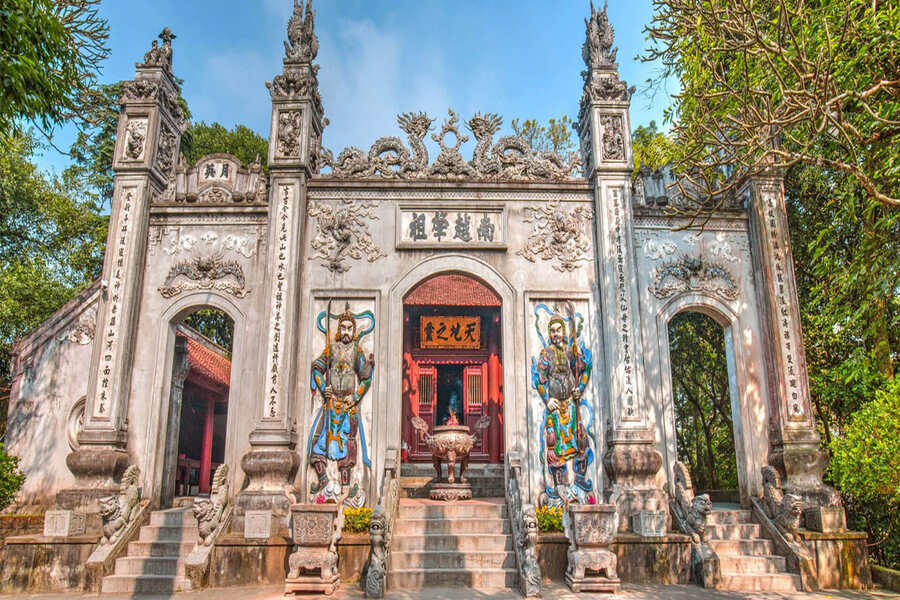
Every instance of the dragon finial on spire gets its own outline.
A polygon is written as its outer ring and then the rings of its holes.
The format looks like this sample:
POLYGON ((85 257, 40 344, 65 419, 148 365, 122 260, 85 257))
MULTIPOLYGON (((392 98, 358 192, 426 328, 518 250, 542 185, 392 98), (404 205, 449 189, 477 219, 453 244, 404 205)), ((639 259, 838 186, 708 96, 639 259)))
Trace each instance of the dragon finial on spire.
POLYGON ((287 29, 288 41, 284 43, 286 54, 285 61, 300 62, 310 62, 315 59, 318 51, 318 40, 314 31, 314 13, 312 9, 312 0, 306 0, 305 7, 298 0, 294 0, 293 14, 289 20, 287 29))
POLYGON ((595 9, 592 0, 590 4, 591 14, 589 18, 585 19, 586 29, 586 38, 583 48, 583 58, 588 68, 616 68, 615 60, 618 49, 613 47, 614 37, 614 31, 609 22, 607 10, 607 5, 605 1, 602 11, 595 9))

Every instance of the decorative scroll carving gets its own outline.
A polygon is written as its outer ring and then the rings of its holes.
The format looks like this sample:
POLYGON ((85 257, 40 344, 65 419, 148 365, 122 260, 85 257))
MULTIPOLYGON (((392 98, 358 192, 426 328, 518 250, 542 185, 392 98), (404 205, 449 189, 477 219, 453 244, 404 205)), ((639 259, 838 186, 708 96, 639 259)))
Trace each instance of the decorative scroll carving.
POLYGON ((277 147, 279 155, 286 157, 300 157, 301 149, 302 115, 302 110, 288 110, 279 112, 277 140, 278 144, 277 147))
POLYGON ((673 502, 669 503, 673 517, 673 524, 683 533, 690 536, 695 543, 706 542, 706 536, 707 518, 712 509, 712 504, 708 494, 703 494, 695 497, 689 472, 683 462, 676 462, 674 466, 673 502))
POLYGON ((536 556, 536 546, 539 534, 536 514, 534 506, 530 504, 523 505, 520 486, 521 475, 521 459, 517 453, 509 453, 508 457, 509 463, 509 475, 506 493, 506 498, 509 518, 514 539, 517 565, 521 592, 527 598, 539 597, 541 593, 541 571, 536 556))
POLYGON ((159 144, 157 154, 157 164, 163 173, 170 175, 174 169, 177 149, 177 137, 174 133, 163 127, 160 132, 159 144))
POLYGON ((388 457, 384 478, 383 489, 386 490, 380 502, 373 510, 369 527, 371 550, 371 557, 365 583, 365 596, 371 598, 383 598, 386 591, 387 567, 390 553, 394 524, 399 505, 400 487, 399 482, 394 475, 394 464, 388 457))
POLYGON ((67 341, 81 345, 85 345, 89 344, 93 341, 95 334, 97 314, 97 307, 96 305, 82 312, 75 324, 58 336, 57 341, 67 341))
POLYGON ((214 534, 219 526, 228 503, 228 488, 227 484, 228 464, 221 464, 216 470, 213 479, 209 499, 196 498, 192 510, 194 515, 198 522, 198 528, 201 544, 208 546, 213 541, 214 534))
POLYGON ((155 99, 160 89, 159 84, 155 81, 139 79, 137 80, 123 82, 122 93, 120 97, 120 102, 129 101, 142 101, 155 99))
POLYGON ((663 264, 657 268, 653 283, 650 286, 650 292, 659 299, 664 299, 679 293, 694 291, 703 291, 717 295, 727 300, 734 301, 738 296, 740 291, 731 274, 725 267, 717 263, 706 262, 701 258, 684 256, 679 260, 663 264))
POLYGON ((623 119, 622 115, 603 115, 600 119, 602 127, 602 161, 625 160, 624 130, 623 119))
POLYGON ((131 465, 124 473, 119 494, 115 496, 103 497, 99 499, 100 511, 102 522, 102 534, 101 545, 114 544, 136 513, 136 508, 140 499, 140 491, 138 484, 140 472, 137 466, 131 465))
POLYGON ((538 256, 544 260, 558 260, 557 264, 553 264, 553 268, 559 271, 573 271, 583 263, 590 260, 590 242, 584 228, 593 219, 593 210, 584 206, 578 206, 568 211, 561 208, 560 203, 556 201, 535 207, 525 207, 529 215, 525 222, 534 224, 532 232, 525 245, 517 254, 532 262, 536 262, 538 256))
POLYGON ((328 269, 337 272, 346 272, 351 267, 343 262, 347 259, 360 259, 364 257, 371 263, 386 255, 374 242, 369 232, 368 219, 379 219, 374 210, 378 203, 372 201, 343 199, 338 208, 324 203, 315 203, 310 205, 308 215, 316 219, 316 234, 311 244, 314 253, 309 259, 323 259, 328 269))
POLYGON ((460 133, 457 126, 459 120, 458 116, 452 109, 448 109, 450 118, 444 121, 441 131, 431 135, 432 139, 439 144, 441 151, 433 164, 428 171, 429 175, 468 177, 474 176, 475 171, 465 160, 459 152, 460 145, 469 140, 468 136, 460 133), (455 136, 457 142, 451 147, 445 145, 444 138, 451 133, 455 136))
POLYGON ((144 56, 144 62, 137 65, 139 67, 161 67, 170 72, 172 67, 172 51, 171 40, 176 38, 169 28, 165 27, 158 36, 164 42, 161 48, 154 39, 151 44, 151 48, 144 56))
POLYGON ((214 204, 223 204, 231 201, 231 193, 226 189, 219 187, 212 187, 201 193, 198 199, 201 203, 214 204))
POLYGON ((212 289, 229 293, 238 298, 242 298, 249 294, 250 290, 245 289, 245 279, 242 268, 237 261, 224 261, 221 253, 213 255, 198 256, 190 260, 176 263, 170 270, 163 285, 157 289, 164 298, 171 298, 185 291, 196 289, 212 289))
POLYGON ((433 122, 425 113, 404 113, 397 118, 400 128, 405 132, 412 152, 395 136, 379 138, 371 147, 368 154, 356 147, 345 148, 335 159, 329 151, 323 150, 323 164, 332 168, 332 176, 344 178, 365 178, 378 176, 388 178, 413 179, 426 177, 455 179, 468 177, 473 178, 505 180, 563 180, 576 176, 581 166, 580 157, 573 153, 567 160, 552 152, 535 152, 522 137, 504 136, 493 145, 493 135, 498 132, 503 119, 494 113, 483 114, 477 113, 467 124, 477 141, 472 161, 466 161, 459 152, 460 145, 470 139, 459 131, 457 114, 451 109, 439 133, 432 134, 432 138, 441 146, 441 152, 430 167, 428 153, 423 141, 433 122), (444 142, 449 133, 457 138, 452 146, 444 142))
POLYGON ((126 160, 139 160, 143 159, 147 132, 148 123, 147 119, 141 118, 129 120, 126 126, 126 131, 124 153, 126 160))

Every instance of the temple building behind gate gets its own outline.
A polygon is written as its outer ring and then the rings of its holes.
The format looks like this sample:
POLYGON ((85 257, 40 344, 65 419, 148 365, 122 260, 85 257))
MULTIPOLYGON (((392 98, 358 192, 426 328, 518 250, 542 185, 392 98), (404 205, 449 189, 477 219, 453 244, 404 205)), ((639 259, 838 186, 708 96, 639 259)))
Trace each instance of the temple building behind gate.
POLYGON ((379 138, 369 147, 331 152, 321 145, 327 107, 318 91, 314 18, 309 1, 290 17, 283 69, 268 83, 272 109, 267 170, 224 153, 209 155, 188 166, 178 152, 185 120, 178 106, 171 31, 165 29, 123 88, 114 160, 115 188, 102 277, 16 346, 7 446, 27 476, 20 500, 46 513, 44 535, 7 539, 2 586, 12 589, 171 590, 283 580, 288 592, 331 591, 365 564, 363 583, 369 596, 420 585, 517 586, 530 598, 540 592, 541 576, 565 578, 573 589, 616 590, 620 581, 686 582, 731 589, 784 590, 866 586, 865 536, 845 531, 840 498, 821 481, 825 465, 810 399, 782 182, 778 173, 760 174, 715 208, 701 228, 684 215, 691 207, 668 171, 632 173, 630 88, 618 75, 612 29, 603 10, 590 9, 583 52, 586 65, 577 126, 580 151, 570 158, 535 150, 521 137, 498 137, 503 118, 493 113, 397 116, 402 135, 379 138), (696 492, 678 452, 668 325, 685 311, 705 314, 724 330, 738 487, 727 499, 696 492), (231 327, 231 348, 221 347, 188 326, 197 310, 218 313, 231 327), (344 510, 373 509, 367 538, 353 545, 341 533, 344 510), (563 516, 563 538, 539 535, 536 513, 557 508, 563 516), (424 143, 429 135, 440 147, 434 157, 424 143), (460 145, 472 138, 474 155, 463 155, 460 145))

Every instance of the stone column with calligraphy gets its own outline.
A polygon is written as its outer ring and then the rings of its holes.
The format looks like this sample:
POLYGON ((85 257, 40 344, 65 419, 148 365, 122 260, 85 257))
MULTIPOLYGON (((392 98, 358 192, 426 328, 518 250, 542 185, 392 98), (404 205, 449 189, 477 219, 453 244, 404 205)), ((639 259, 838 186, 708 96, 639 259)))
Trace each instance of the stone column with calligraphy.
POLYGON ((275 525, 285 531, 290 516, 291 492, 294 477, 300 464, 300 457, 296 451, 297 427, 294 416, 294 392, 299 375, 297 369, 300 305, 300 276, 303 251, 303 233, 306 216, 306 183, 310 175, 318 171, 321 136, 325 122, 316 74, 319 67, 313 64, 318 48, 311 2, 295 3, 294 12, 288 23, 283 72, 267 83, 272 98, 272 117, 268 161, 270 177, 268 270, 270 277, 265 303, 267 322, 261 341, 261 364, 263 371, 255 427, 249 438, 251 450, 243 456, 241 464, 250 484, 235 498, 235 513, 232 529, 243 529, 243 516, 246 510, 271 510, 275 525))
POLYGON ((118 492, 118 480, 129 461, 126 451, 128 403, 130 392, 133 355, 148 238, 149 208, 152 198, 161 194, 173 182, 184 119, 178 104, 179 90, 172 72, 172 33, 166 27, 160 35, 162 47, 155 40, 136 70, 135 80, 123 83, 119 118, 113 162, 114 188, 102 278, 102 289, 90 371, 83 430, 78 434, 79 449, 67 456, 67 465, 76 478, 76 488, 59 492, 58 503, 65 508, 85 507, 101 496, 118 492))
POLYGON ((775 173, 753 179, 741 192, 741 197, 746 197, 750 215, 755 282, 761 311, 771 394, 770 409, 770 461, 785 476, 784 491, 801 496, 808 507, 841 505, 839 495, 823 483, 822 477, 827 466, 827 457, 819 448, 819 438, 811 405, 796 285, 785 204, 783 179, 775 173))
POLYGON ((586 174, 592 182, 595 196, 595 217, 599 296, 603 318, 603 335, 606 370, 606 391, 609 401, 604 467, 611 486, 606 495, 618 507, 620 532, 628 529, 631 515, 639 511, 668 511, 666 495, 657 482, 657 474, 662 464, 648 420, 641 335, 638 320, 638 291, 635 270, 630 182, 632 163, 629 106, 633 89, 619 78, 615 60, 617 49, 613 47, 614 36, 605 7, 599 11, 592 6, 590 18, 586 20, 586 40, 582 51, 587 68, 579 117, 579 131, 586 174))

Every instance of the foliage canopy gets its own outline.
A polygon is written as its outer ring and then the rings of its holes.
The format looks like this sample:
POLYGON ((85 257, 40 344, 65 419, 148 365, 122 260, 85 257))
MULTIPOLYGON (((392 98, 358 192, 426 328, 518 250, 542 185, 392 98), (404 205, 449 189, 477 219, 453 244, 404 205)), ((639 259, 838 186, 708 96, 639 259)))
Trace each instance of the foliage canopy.
POLYGON ((668 115, 673 121, 672 134, 678 150, 676 168, 687 176, 682 191, 700 200, 710 196, 721 198, 754 174, 771 167, 784 168, 803 164, 824 167, 855 180, 868 197, 887 206, 900 207, 900 72, 900 3, 852 0, 703 0, 654 0, 652 22, 646 29, 652 44, 643 59, 662 61, 664 75, 679 77, 682 89, 668 115))

